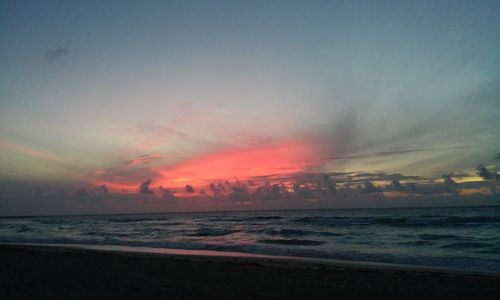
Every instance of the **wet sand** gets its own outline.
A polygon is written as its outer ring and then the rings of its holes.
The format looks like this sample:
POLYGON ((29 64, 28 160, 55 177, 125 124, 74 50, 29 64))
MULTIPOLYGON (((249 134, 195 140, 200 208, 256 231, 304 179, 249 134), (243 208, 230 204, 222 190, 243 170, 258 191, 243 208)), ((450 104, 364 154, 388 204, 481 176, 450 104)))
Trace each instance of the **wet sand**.
POLYGON ((379 266, 356 264, 325 264, 320 262, 253 257, 228 257, 122 252, 103 250, 17 245, 0 245, 0 299, 187 299, 352 299, 381 298, 406 299, 496 299, 500 293, 500 274, 481 274, 407 268, 386 268, 379 266))

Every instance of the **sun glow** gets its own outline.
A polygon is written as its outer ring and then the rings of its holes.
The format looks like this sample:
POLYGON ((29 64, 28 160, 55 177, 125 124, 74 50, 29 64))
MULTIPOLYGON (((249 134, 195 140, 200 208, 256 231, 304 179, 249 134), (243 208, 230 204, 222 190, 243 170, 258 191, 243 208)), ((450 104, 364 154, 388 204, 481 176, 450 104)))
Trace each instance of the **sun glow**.
POLYGON ((312 143, 305 141, 294 141, 285 143, 253 148, 246 148, 232 149, 211 153, 174 165, 159 168, 156 172, 162 175, 156 180, 155 185, 160 185, 172 187, 182 187, 187 183, 198 186, 205 186, 213 181, 241 179, 247 179, 252 177, 273 174, 288 174, 303 171, 312 164, 307 157, 314 157, 315 148, 312 143))

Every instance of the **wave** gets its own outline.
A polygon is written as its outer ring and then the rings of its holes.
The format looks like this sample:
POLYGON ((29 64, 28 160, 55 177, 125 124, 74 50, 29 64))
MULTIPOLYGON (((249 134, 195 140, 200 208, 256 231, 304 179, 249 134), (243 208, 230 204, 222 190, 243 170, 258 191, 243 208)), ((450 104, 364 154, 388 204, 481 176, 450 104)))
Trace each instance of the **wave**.
POLYGON ((316 245, 321 245, 327 243, 323 241, 312 240, 292 239, 262 239, 264 240, 259 240, 256 242, 268 244, 287 245, 307 245, 311 246, 316 245))
POLYGON ((457 239, 462 239, 464 238, 459 236, 448 234, 422 234, 417 237, 424 240, 435 240, 452 239, 459 240, 457 239))
POLYGON ((496 223, 500 222, 500 217, 494 216, 496 217, 482 216, 471 216, 467 217, 455 216, 451 216, 446 219, 447 224, 448 223, 496 223))
POLYGON ((295 229, 282 229, 276 232, 278 235, 287 236, 302 236, 311 235, 330 236, 338 236, 342 234, 331 233, 329 232, 318 232, 305 230, 295 229))
POLYGON ((88 232, 82 233, 83 236, 96 237, 104 238, 109 239, 123 238, 126 239, 142 237, 146 236, 152 232, 147 233, 145 232, 116 232, 96 231, 90 231, 88 232))
POLYGON ((277 216, 255 216, 257 217, 252 217, 244 218, 243 220, 247 221, 251 221, 255 220, 259 221, 260 220, 276 220, 283 219, 283 217, 277 216))
POLYGON ((20 229, 15 232, 19 233, 32 231, 32 229, 27 227, 24 227, 20 229))
POLYGON ((283 219, 283 217, 277 216, 256 216, 252 217, 240 217, 242 218, 236 217, 223 217, 213 218, 209 219, 209 221, 222 222, 240 222, 255 221, 259 221, 278 220, 283 219))
POLYGON ((242 218, 232 217, 219 217, 215 218, 209 218, 208 221, 215 222, 242 222, 243 220, 242 218))
POLYGON ((294 220, 295 222, 323 226, 351 226, 374 225, 399 226, 417 227, 420 226, 475 226, 489 224, 500 225, 500 217, 476 216, 470 216, 466 217, 462 216, 447 216, 441 217, 429 216, 399 217, 400 218, 380 217, 346 217, 334 216, 330 217, 320 216, 308 216, 300 218, 294 220))
POLYGON ((199 237, 214 236, 223 236, 232 234, 241 231, 239 230, 219 229, 206 228, 202 228, 193 233, 187 234, 187 236, 199 237))
POLYGON ((344 234, 330 232, 322 231, 313 231, 298 229, 283 229, 279 230, 264 230, 254 231, 257 233, 264 233, 270 235, 278 235, 286 237, 293 236, 305 236, 309 235, 322 236, 341 236, 344 234))
POLYGON ((331 226, 340 225, 344 226, 351 225, 368 225, 372 222, 369 217, 356 217, 352 218, 344 217, 338 217, 309 216, 293 220, 296 222, 311 224, 327 226, 331 226))
POLYGON ((486 254, 500 254, 500 247, 494 247, 492 248, 487 250, 483 250, 475 251, 475 253, 486 254))
POLYGON ((37 222, 46 225, 57 225, 65 223, 67 223, 67 221, 62 219, 46 219, 42 218, 40 219, 35 219, 32 221, 37 222))
POLYGON ((441 246, 441 248, 454 249, 474 248, 483 248, 495 246, 495 245, 490 243, 472 242, 457 242, 455 243, 449 244, 441 246))
POLYGON ((399 243, 400 245, 407 246, 413 246, 411 247, 418 246, 431 246, 436 244, 436 242, 432 241, 411 241, 409 242, 399 243))
POLYGON ((149 221, 155 221, 154 219, 146 218, 117 218, 115 219, 108 219, 109 222, 116 223, 131 223, 149 221))

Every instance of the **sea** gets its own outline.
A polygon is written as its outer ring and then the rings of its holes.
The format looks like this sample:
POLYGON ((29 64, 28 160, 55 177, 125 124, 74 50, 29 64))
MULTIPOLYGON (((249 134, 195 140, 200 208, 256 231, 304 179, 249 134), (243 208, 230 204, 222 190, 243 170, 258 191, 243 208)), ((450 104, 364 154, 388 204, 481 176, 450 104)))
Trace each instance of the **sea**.
POLYGON ((492 207, 420 208, 305 210, 180 213, 72 216, 0 217, 0 243, 60 244, 140 247, 219 251, 266 255, 367 262, 439 267, 473 271, 500 272, 500 206, 492 207))

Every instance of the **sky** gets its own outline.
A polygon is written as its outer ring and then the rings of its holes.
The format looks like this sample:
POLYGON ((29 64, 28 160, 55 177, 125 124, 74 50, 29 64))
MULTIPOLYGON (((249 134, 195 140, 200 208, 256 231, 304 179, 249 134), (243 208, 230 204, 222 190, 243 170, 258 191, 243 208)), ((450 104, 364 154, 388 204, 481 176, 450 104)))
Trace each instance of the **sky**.
MULTIPOLYGON (((78 211, 79 199, 101 197, 100 204, 88 203, 87 211, 101 212, 104 199, 115 199, 111 211, 121 211, 119 199, 133 199, 129 211, 150 211, 143 202, 162 197, 186 210, 204 209, 206 198, 218 194, 210 185, 222 183, 231 195, 239 187, 250 193, 274 184, 293 196, 298 194, 297 181, 312 189, 329 190, 321 174, 330 174, 338 186, 352 181, 354 174, 373 174, 367 181, 387 181, 391 174, 399 174, 398 180, 432 181, 446 173, 463 174, 453 181, 485 181, 474 169, 481 162, 492 171, 500 145, 500 4, 496 1, 101 1, 11 1, 0 1, 0 208, 9 213, 64 213, 78 211)), ((234 202, 218 205, 218 209, 233 208, 234 202)), ((294 206, 284 200, 277 207, 286 208, 294 206)), ((253 198, 236 203, 252 205, 253 198)), ((268 208, 260 196, 261 208, 268 208)))

